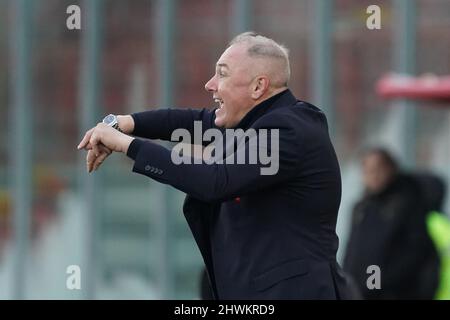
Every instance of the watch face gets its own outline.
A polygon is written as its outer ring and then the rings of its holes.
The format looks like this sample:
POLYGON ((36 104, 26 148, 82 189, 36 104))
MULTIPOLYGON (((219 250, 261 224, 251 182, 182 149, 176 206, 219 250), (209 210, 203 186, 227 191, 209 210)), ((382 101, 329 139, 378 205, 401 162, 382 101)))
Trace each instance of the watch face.
POLYGON ((108 125, 110 125, 114 122, 115 118, 115 116, 111 114, 107 116, 103 119, 103 122, 108 125))

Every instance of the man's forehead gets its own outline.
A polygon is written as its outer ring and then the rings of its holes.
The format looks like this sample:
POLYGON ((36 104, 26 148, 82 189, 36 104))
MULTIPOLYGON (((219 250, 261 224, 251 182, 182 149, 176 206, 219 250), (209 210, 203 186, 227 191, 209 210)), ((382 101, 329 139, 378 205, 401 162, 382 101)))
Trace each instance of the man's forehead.
POLYGON ((224 51, 224 52, 221 56, 216 64, 217 67, 224 67, 229 68, 233 66, 237 62, 242 62, 243 60, 246 56, 246 49, 244 46, 240 45, 232 45, 224 51))

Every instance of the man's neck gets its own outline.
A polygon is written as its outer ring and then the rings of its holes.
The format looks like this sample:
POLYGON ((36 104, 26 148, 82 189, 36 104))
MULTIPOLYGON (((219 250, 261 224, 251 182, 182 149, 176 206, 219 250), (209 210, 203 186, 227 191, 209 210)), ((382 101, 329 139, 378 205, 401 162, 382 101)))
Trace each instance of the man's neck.
POLYGON ((254 107, 258 105, 264 101, 282 92, 289 88, 287 87, 281 87, 279 88, 273 88, 269 90, 260 98, 256 101, 255 102, 253 106, 254 107))

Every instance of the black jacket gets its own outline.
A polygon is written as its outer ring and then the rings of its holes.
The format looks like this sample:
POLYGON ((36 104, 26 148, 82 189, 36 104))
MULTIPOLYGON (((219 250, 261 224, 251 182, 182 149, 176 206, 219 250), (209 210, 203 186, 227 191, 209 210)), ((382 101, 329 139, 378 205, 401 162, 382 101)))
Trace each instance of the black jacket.
MULTIPOLYGON (((221 299, 334 299, 347 297, 346 282, 335 257, 338 246, 338 240, 335 229, 341 194, 341 180, 338 162, 328 134, 327 122, 323 111, 310 104, 298 100, 287 90, 254 107, 241 121, 236 128, 244 129, 279 129, 279 171, 274 175, 261 175, 261 164, 174 164, 167 149, 151 142, 135 139, 129 147, 128 154, 135 162, 133 171, 170 185, 188 194, 183 209, 187 220, 204 259, 215 297, 221 299)), ((135 122, 135 135, 143 137, 169 140, 172 131, 183 127, 193 134, 195 120, 202 121, 203 130, 214 127, 214 112, 206 110, 170 109, 144 112, 133 115, 135 122)), ((236 147, 249 149, 250 141, 243 141, 236 147)))
POLYGON ((351 232, 344 261, 344 269, 352 276, 364 299, 432 299, 437 285, 438 267, 439 263, 437 254, 432 242, 427 233, 425 221, 426 215, 426 205, 421 191, 416 181, 412 176, 405 174, 398 174, 384 190, 377 194, 366 194, 354 207, 351 232), (379 265, 381 275, 381 289, 368 290, 366 282, 369 275, 366 271, 369 265, 379 265))

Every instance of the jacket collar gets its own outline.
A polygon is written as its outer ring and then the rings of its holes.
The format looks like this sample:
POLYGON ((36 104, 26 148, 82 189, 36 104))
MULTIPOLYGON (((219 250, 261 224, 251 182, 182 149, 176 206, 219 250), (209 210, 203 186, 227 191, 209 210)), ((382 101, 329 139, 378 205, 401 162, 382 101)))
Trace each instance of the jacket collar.
POLYGON ((234 129, 240 128, 245 130, 251 127, 252 124, 263 115, 276 109, 283 106, 289 106, 294 104, 297 100, 290 90, 287 89, 265 100, 251 109, 241 120, 234 129))

